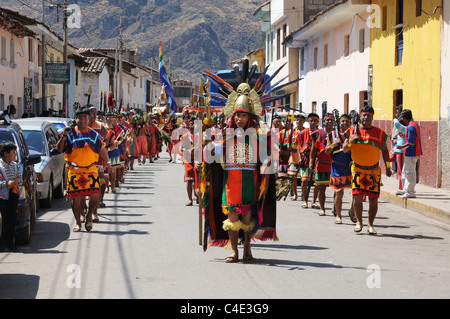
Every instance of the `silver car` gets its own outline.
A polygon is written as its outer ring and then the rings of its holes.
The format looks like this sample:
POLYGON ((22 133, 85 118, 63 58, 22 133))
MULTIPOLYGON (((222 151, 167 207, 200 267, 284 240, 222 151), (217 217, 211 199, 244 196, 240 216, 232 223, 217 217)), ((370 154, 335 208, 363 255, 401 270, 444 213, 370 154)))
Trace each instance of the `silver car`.
POLYGON ((35 169, 37 177, 37 187, 39 200, 42 207, 51 207, 53 196, 60 198, 64 196, 66 176, 65 171, 65 166, 64 153, 58 153, 56 150, 56 145, 59 139, 58 133, 54 125, 48 121, 48 118, 29 118, 25 119, 13 120, 21 126, 30 154, 37 154, 41 155, 41 162, 35 165, 35 169))
POLYGON ((74 120, 69 118, 49 117, 40 117, 35 119, 44 119, 53 124, 57 130, 59 135, 63 133, 65 127, 68 126, 72 125, 74 122, 74 120))

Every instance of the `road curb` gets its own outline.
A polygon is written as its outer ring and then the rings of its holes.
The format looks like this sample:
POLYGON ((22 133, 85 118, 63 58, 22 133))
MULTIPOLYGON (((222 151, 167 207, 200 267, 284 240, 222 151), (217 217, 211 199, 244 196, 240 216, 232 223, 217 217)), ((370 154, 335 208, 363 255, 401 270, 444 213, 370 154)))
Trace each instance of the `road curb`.
POLYGON ((419 202, 420 198, 414 199, 404 199, 400 198, 394 194, 385 191, 381 191, 380 193, 382 197, 392 203, 409 210, 419 213, 423 215, 437 220, 445 223, 450 224, 450 213, 439 208, 419 202))

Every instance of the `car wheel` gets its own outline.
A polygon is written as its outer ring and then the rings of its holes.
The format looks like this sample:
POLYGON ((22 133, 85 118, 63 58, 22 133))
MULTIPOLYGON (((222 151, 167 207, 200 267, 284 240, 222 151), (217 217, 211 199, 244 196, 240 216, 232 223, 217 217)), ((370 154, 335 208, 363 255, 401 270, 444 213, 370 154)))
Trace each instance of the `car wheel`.
POLYGON ((51 203, 53 198, 53 178, 51 175, 49 182, 49 184, 48 195, 46 199, 41 200, 42 207, 48 208, 51 207, 51 203))

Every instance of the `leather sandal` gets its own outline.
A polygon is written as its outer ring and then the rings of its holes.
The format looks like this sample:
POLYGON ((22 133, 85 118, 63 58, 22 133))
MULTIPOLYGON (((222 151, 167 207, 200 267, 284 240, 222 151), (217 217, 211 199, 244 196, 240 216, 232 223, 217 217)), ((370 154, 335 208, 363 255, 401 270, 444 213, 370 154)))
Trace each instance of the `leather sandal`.
POLYGON ((234 263, 238 262, 238 256, 236 255, 231 255, 227 257, 226 257, 225 261, 227 262, 225 263, 234 263))

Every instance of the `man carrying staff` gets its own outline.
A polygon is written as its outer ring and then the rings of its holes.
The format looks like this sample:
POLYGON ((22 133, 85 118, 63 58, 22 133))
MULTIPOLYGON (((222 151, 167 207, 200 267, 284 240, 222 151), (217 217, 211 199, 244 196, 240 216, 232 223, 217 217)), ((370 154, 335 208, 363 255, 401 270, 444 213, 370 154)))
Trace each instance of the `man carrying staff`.
POLYGON ((389 151, 386 144, 387 140, 387 134, 383 130, 372 125, 374 113, 374 109, 370 106, 366 106, 362 108, 360 115, 362 126, 354 126, 348 129, 346 133, 347 138, 344 143, 343 152, 351 152, 353 163, 351 167, 352 179, 353 208, 356 215, 357 221, 354 231, 361 232, 363 225, 362 217, 363 203, 364 196, 369 197, 368 224, 368 230, 369 234, 377 234, 373 226, 378 208, 378 199, 380 195, 381 177, 381 169, 379 166, 380 152, 382 152, 383 157, 386 167, 386 174, 388 177, 392 175, 389 164, 389 151))
POLYGON ((72 208, 76 222, 73 232, 81 232, 81 216, 83 209, 86 205, 83 203, 89 195, 89 207, 85 227, 88 232, 92 229, 92 217, 97 208, 100 198, 100 181, 96 164, 98 162, 100 153, 102 152, 102 158, 107 158, 106 150, 102 146, 102 140, 99 134, 94 130, 88 126, 90 112, 88 107, 81 107, 75 111, 76 125, 74 128, 67 126, 57 144, 57 148, 59 152, 66 152, 65 159, 68 164, 67 189, 67 197, 72 198, 72 208))
MULTIPOLYGON (((344 134, 351 124, 351 117, 347 114, 342 114, 339 119, 339 130, 334 130, 327 136, 327 145, 325 149, 326 153, 331 154, 332 162, 331 167, 330 188, 334 189, 334 210, 336 218, 335 224, 342 224, 342 218, 341 213, 344 190, 351 187, 351 171, 350 167, 351 159, 351 155, 349 152, 345 153, 342 151, 343 143, 346 139, 344 134)), ((349 215, 352 221, 356 221, 353 212, 353 207, 350 207, 349 215)))

